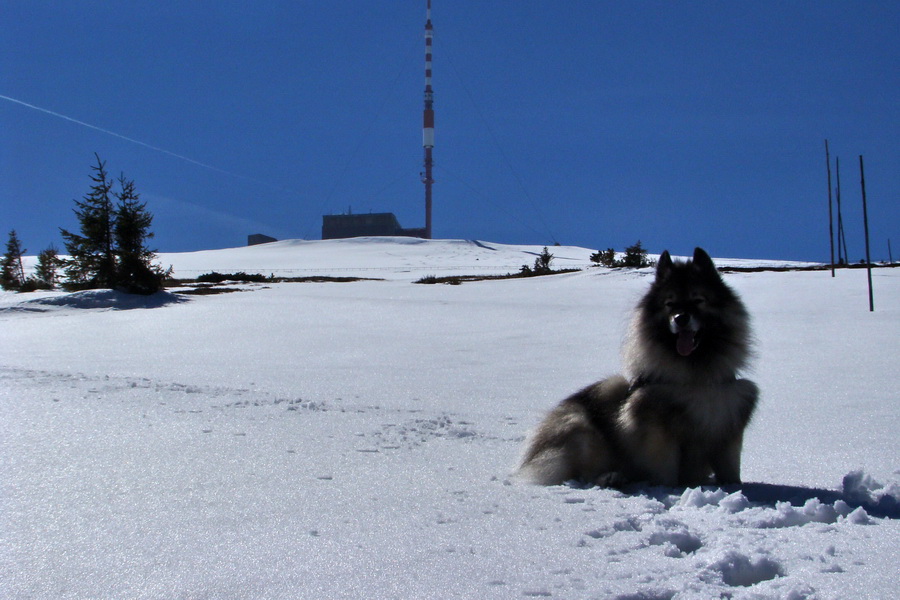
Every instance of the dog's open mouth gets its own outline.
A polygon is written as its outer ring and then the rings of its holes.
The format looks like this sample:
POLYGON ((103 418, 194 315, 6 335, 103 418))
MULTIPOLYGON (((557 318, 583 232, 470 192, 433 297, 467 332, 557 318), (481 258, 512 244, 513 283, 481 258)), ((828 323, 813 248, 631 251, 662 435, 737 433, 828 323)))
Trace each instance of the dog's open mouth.
POLYGON ((688 327, 677 331, 676 350, 681 356, 688 357, 697 347, 697 342, 696 333, 688 327))

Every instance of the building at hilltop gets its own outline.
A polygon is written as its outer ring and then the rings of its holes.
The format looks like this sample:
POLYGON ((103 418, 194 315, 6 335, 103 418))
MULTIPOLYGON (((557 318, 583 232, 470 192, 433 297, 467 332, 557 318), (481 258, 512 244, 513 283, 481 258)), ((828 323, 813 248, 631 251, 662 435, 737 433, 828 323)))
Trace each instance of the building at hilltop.
POLYGON ((268 243, 278 241, 277 239, 266 235, 257 233, 248 235, 248 241, 247 245, 250 246, 268 243))
POLYGON ((393 213, 370 213, 364 214, 323 215, 322 240, 359 237, 382 236, 425 237, 425 228, 418 228, 404 229, 393 213))

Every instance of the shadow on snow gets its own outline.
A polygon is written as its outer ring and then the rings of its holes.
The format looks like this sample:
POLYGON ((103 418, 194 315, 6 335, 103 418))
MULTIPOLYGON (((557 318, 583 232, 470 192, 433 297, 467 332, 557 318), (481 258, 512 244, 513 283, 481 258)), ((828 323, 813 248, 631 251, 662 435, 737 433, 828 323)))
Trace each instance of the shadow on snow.
POLYGON ((38 312, 46 312, 55 308, 122 310, 147 309, 161 308, 173 304, 188 302, 188 298, 168 292, 161 291, 151 295, 141 295, 129 294, 113 290, 88 290, 77 292, 29 300, 4 310, 13 311, 38 312))

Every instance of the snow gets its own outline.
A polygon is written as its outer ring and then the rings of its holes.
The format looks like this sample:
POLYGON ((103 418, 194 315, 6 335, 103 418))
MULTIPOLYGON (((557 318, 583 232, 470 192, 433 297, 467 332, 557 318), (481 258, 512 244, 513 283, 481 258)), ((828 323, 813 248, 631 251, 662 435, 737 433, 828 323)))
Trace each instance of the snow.
MULTIPOLYGON (((544 247, 510 245, 472 240, 428 240, 404 237, 370 237, 320 241, 288 240, 225 251, 218 250, 159 255, 162 266, 174 266, 174 277, 193 277, 210 271, 259 273, 286 277, 316 275, 349 276, 394 279, 409 279, 414 272, 417 277, 426 276, 507 274, 518 272, 523 265, 531 266, 544 247)), ((550 246, 548 250, 554 255, 553 267, 558 269, 591 267, 590 257, 596 250, 567 246, 550 246)), ((751 265, 756 266, 803 266, 815 264, 793 261, 719 259, 719 266, 751 265)))
MULTIPOLYGON (((469 240, 428 240, 404 237, 371 237, 318 241, 288 240, 242 248, 232 252, 208 251, 160 255, 160 261, 164 266, 173 265, 176 277, 192 277, 213 270, 224 272, 244 271, 286 277, 316 275, 349 276, 394 279, 406 279, 414 272, 420 276, 503 274, 519 271, 522 265, 532 266, 543 247, 506 245, 469 240)), ((553 247, 554 268, 582 268, 590 265, 591 250, 575 247, 553 247)))
MULTIPOLYGON (((161 256, 184 278, 208 271, 372 276, 379 282, 250 284, 240 293, 191 297, 168 292, 142 299, 109 292, 0 294, 0 598, 614 598, 623 599, 752 598, 891 598, 900 584, 900 478, 896 367, 900 322, 900 270, 874 271, 876 312, 869 313, 864 271, 726 273, 754 317, 757 356, 751 376, 763 390, 760 408, 746 436, 742 487, 689 489, 639 488, 625 492, 571 485, 542 488, 514 483, 509 478, 528 430, 563 396, 620 368, 619 347, 629 310, 648 284, 653 272, 592 268, 558 276, 445 285, 413 285, 423 275, 506 273, 532 262, 541 249, 480 242, 400 240, 288 241, 255 247, 161 256)), ((554 266, 587 267, 592 250, 562 247, 554 266)))

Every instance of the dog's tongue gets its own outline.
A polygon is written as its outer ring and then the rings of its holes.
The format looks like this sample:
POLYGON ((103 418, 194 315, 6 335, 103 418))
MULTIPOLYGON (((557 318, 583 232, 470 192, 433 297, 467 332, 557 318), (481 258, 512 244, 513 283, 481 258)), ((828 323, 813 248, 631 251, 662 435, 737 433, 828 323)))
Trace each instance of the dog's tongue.
POLYGON ((693 351, 695 347, 694 332, 688 329, 686 329, 679 332, 677 336, 676 349, 681 356, 689 356, 693 351))

